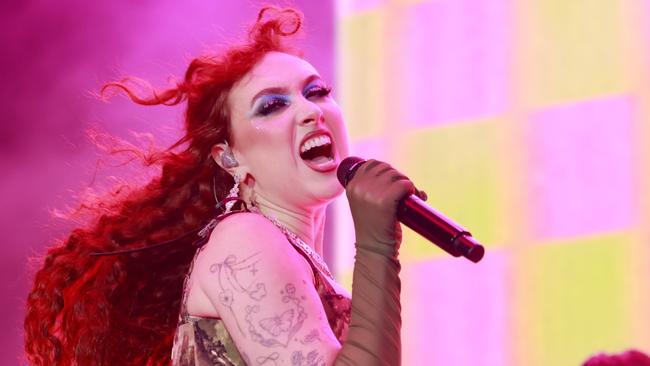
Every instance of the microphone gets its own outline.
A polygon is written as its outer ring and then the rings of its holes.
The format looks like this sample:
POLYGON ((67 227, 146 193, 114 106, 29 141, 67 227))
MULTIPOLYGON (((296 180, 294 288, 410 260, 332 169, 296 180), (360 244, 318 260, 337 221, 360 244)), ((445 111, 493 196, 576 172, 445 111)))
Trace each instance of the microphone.
MULTIPOLYGON (((400 201, 397 210, 397 219, 402 223, 435 244, 448 253, 455 257, 463 256, 476 264, 484 257, 484 247, 474 239, 468 231, 428 205, 413 193, 400 201)), ((337 177, 342 186, 346 187, 353 178, 357 169, 367 160, 357 157, 346 157, 339 165, 337 171, 337 177)))

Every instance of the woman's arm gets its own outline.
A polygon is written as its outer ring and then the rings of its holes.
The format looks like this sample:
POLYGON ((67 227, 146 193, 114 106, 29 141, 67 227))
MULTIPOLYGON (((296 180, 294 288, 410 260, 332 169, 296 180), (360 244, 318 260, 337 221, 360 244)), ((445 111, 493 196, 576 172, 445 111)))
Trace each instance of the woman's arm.
POLYGON ((357 251, 353 276, 351 324, 346 341, 341 347, 331 330, 320 299, 313 284, 311 268, 302 256, 292 249, 283 234, 265 218, 255 214, 237 214, 226 219, 216 227, 206 248, 198 257, 194 268, 201 287, 223 319, 243 357, 252 365, 262 364, 266 359, 275 361, 279 365, 307 364, 322 365, 401 365, 401 319, 399 265, 397 254, 401 239, 401 230, 395 214, 398 201, 406 195, 417 191, 411 182, 387 164, 375 161, 369 161, 360 167, 354 179, 348 184, 347 193, 354 221, 357 251))
POLYGON ((273 360, 276 365, 332 365, 341 346, 331 330, 320 298, 315 288, 312 270, 304 258, 293 249, 282 232, 261 215, 244 213, 230 216, 218 224, 205 248, 196 259, 193 276, 219 314, 243 357, 249 365, 265 364, 263 360, 273 360))

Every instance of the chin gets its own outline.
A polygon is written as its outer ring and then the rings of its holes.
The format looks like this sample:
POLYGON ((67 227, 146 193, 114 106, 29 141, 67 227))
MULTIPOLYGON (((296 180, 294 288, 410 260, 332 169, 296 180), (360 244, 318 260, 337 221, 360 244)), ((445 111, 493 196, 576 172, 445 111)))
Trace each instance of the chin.
POLYGON ((331 185, 324 196, 326 196, 329 201, 331 201, 337 198, 342 194, 345 192, 345 188, 337 181, 339 180, 335 178, 334 180, 334 184, 331 185))
POLYGON ((333 178, 326 181, 321 181, 318 185, 314 185, 311 190, 314 197, 317 197, 321 203, 328 204, 330 203, 344 193, 345 191, 344 187, 341 186, 336 177, 333 178))

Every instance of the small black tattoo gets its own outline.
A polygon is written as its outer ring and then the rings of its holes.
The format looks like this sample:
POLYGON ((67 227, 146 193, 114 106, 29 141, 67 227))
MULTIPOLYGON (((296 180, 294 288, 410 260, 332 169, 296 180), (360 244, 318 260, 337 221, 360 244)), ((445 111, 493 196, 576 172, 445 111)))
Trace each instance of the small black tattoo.
POLYGON ((256 289, 252 291, 248 292, 249 296, 254 300, 259 301, 266 296, 266 288, 264 284, 262 283, 257 283, 255 286, 256 289))
POLYGON ((266 289, 264 284, 254 280, 248 284, 244 284, 238 277, 238 273, 245 270, 254 269, 256 263, 260 260, 254 258, 260 253, 258 252, 240 261, 238 261, 236 256, 232 255, 227 256, 223 262, 217 263, 213 263, 209 268, 209 272, 217 274, 219 286, 221 290, 218 295, 219 302, 230 310, 241 333, 245 338, 246 335, 235 315, 233 308, 233 304, 235 301, 235 292, 245 293, 253 300, 259 301, 266 296, 266 289))
POLYGON ((269 318, 262 319, 259 323, 262 329, 263 329, 272 335, 276 337, 282 333, 287 333, 290 329, 292 324, 291 324, 295 310, 291 309, 284 312, 283 314, 269 318))
POLYGON ((271 365, 277 365, 276 361, 279 359, 279 354, 276 352, 274 352, 267 356, 256 357, 256 361, 258 366, 265 365, 267 364, 267 362, 271 365))
POLYGON ((260 309, 259 305, 246 306, 246 311, 245 320, 248 325, 248 329, 252 340, 261 344, 266 347, 287 347, 289 343, 302 326, 307 315, 301 303, 301 299, 295 295, 295 286, 291 284, 287 284, 281 292, 283 303, 293 303, 292 308, 284 311, 280 314, 259 320, 257 324, 262 331, 266 332, 271 337, 261 334, 255 324, 255 314, 259 313, 260 309))
POLYGON ((313 342, 317 340, 319 341, 321 340, 320 337, 318 330, 314 328, 301 340, 300 339, 300 343, 304 344, 308 344, 313 342))
POLYGON ((318 354, 317 350, 312 350, 305 356, 302 351, 296 351, 292 353, 291 360, 291 366, 325 366, 325 364, 323 356, 318 354))

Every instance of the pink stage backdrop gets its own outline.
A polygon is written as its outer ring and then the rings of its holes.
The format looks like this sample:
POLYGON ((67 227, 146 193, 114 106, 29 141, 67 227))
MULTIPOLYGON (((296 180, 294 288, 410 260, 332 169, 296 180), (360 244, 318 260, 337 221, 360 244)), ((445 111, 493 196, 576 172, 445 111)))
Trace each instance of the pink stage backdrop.
MULTIPOLYGON (((478 264, 447 256, 406 229, 401 251, 403 287, 403 365, 501 366, 506 365, 577 365, 596 351, 619 352, 632 346, 650 352, 650 198, 650 5, 645 0, 590 0, 579 2, 556 0, 372 0, 302 1, 292 2, 307 14, 306 55, 335 86, 335 95, 345 111, 354 154, 386 160, 404 172, 429 194, 429 203, 467 227, 487 248, 486 257, 478 264)), ((1 211, 0 226, 5 242, 1 259, 2 365, 16 365, 22 358, 22 322, 29 277, 27 261, 69 230, 71 224, 52 219, 49 211, 76 203, 74 195, 90 185, 99 189, 114 182, 112 175, 137 173, 98 165, 99 157, 82 132, 92 124, 118 136, 130 137, 130 131, 151 133, 162 146, 178 138, 182 108, 138 107, 120 97, 105 105, 88 95, 106 81, 126 74, 138 76, 164 87, 169 75, 180 77, 189 59, 203 50, 242 34, 260 6, 257 1, 164 1, 117 3, 11 1, 3 6, 2 18, 3 121, 0 125, 1 211)), ((354 240, 346 201, 342 198, 332 208, 334 252, 326 253, 341 282, 350 288, 354 240)))
MULTIPOLYGON (((96 190, 114 184, 113 175, 143 173, 137 166, 131 169, 112 169, 102 166, 93 180, 100 155, 84 136, 84 130, 93 124, 110 133, 133 140, 130 131, 151 133, 160 145, 170 144, 180 135, 182 108, 136 106, 120 96, 104 104, 91 96, 103 83, 125 75, 133 75, 149 80, 154 86, 165 87, 169 75, 180 79, 190 59, 203 51, 244 36, 248 25, 254 20, 261 5, 270 1, 229 1, 221 0, 93 2, 73 0, 69 1, 5 1, 0 12, 2 48, 2 122, 0 126, 0 165, 3 176, 0 180, 1 211, 0 224, 3 240, 0 273, 2 278, 0 352, 0 365, 18 365, 22 357, 22 326, 25 300, 30 279, 26 259, 42 254, 44 248, 69 230, 71 224, 50 218, 49 211, 77 203, 73 196, 90 185, 96 190)), ((292 2, 305 13, 307 28, 306 56, 327 80, 334 80, 334 8, 331 2, 297 0, 292 2)))
MULTIPOLYGON (((429 196, 429 203, 466 227, 486 245, 487 253, 480 264, 452 258, 407 230, 401 249, 403 272, 403 364, 468 366, 539 365, 578 365, 595 352, 620 352, 633 346, 650 353, 650 153, 650 6, 647 1, 481 0, 341 0, 337 2, 338 93, 351 133, 352 151, 361 156, 385 159, 411 177, 429 196)), ((337 273, 348 287, 351 279, 353 238, 345 201, 337 202, 337 273)))

